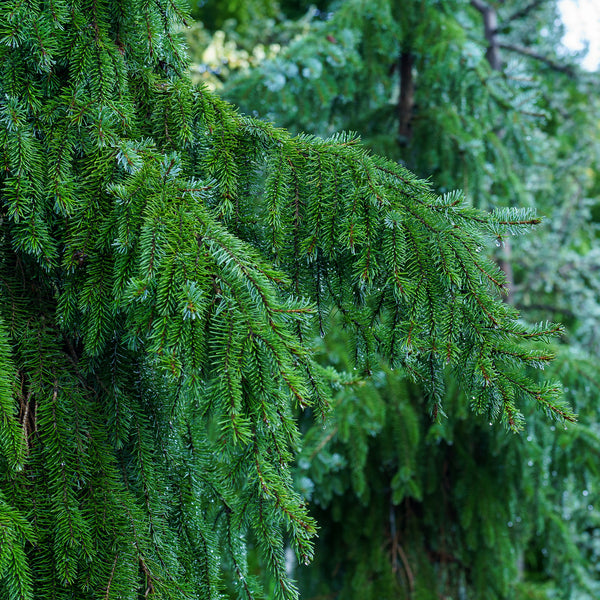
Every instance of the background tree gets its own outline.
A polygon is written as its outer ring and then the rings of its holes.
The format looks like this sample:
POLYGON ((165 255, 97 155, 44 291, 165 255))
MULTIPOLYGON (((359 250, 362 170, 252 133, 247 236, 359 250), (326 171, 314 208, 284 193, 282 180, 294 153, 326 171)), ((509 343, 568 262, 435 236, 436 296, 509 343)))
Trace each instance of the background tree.
MULTIPOLYGON (((312 595, 336 593, 341 597, 436 597, 443 593, 469 597, 535 597, 594 598, 598 595, 597 420, 598 377, 593 366, 598 349, 597 238, 597 136, 596 74, 582 73, 560 43, 561 32, 556 3, 408 2, 382 3, 337 2, 309 12, 298 22, 284 21, 264 35, 265 27, 243 37, 227 31, 230 56, 241 50, 252 54, 252 44, 281 44, 274 57, 224 81, 223 93, 248 111, 256 110, 285 126, 325 134, 341 129, 357 129, 368 145, 395 157, 424 176, 430 173, 439 192, 463 186, 473 204, 483 206, 535 205, 548 218, 539 235, 512 241, 509 251, 500 239, 496 258, 513 281, 509 300, 531 319, 552 313, 570 325, 555 367, 581 415, 579 426, 567 431, 548 430, 531 414, 527 434, 517 441, 454 410, 441 427, 421 418, 423 395, 397 372, 382 369, 367 389, 347 387, 335 398, 337 408, 325 430, 318 424, 308 430, 296 478, 319 507, 318 520, 322 525, 316 564, 301 572, 301 587, 312 595)), ((324 347, 322 361, 351 368, 342 340, 324 347)), ((445 403, 459 401, 451 387, 445 403)))

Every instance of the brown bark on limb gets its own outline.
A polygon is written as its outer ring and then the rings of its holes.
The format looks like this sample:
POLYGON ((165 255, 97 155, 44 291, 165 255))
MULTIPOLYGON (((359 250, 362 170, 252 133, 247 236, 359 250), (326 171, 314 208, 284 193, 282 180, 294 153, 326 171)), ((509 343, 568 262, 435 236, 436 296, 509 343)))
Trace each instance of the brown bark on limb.
POLYGON ((486 53, 486 57, 492 69, 499 71, 502 65, 500 56, 498 34, 498 19, 496 10, 491 6, 479 0, 471 0, 471 5, 475 8, 482 14, 484 23, 484 31, 485 37, 488 43, 488 48, 486 53))

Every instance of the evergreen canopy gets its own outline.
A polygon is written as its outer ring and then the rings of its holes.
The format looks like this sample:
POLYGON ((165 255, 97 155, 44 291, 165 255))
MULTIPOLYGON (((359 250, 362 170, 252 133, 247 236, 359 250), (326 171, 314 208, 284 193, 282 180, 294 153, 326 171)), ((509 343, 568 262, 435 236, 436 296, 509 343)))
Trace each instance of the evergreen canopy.
POLYGON ((259 597, 259 583, 248 574, 245 545, 254 539, 277 584, 276 598, 298 596, 285 568, 284 540, 288 538, 300 562, 310 562, 315 525, 291 480, 289 466, 300 440, 293 413, 296 407, 327 410, 331 386, 341 383, 340 375, 319 366, 312 352, 314 336, 326 334, 334 311, 352 336, 355 365, 366 376, 377 356, 408 372, 426 390, 434 417, 440 415, 444 375, 450 369, 474 408, 518 431, 522 423, 520 407, 531 400, 558 419, 574 419, 556 383, 537 384, 525 374, 526 367, 543 367, 552 357, 544 343, 561 329, 555 324, 526 325, 501 297, 505 275, 481 250, 491 240, 523 232, 539 221, 532 210, 503 209, 488 213, 470 207, 459 192, 436 197, 430 185, 391 161, 369 154, 351 134, 322 139, 291 135, 264 122, 243 116, 207 90, 193 86, 186 75, 187 60, 173 28, 186 20, 182 1, 44 2, 9 0, 0 11, 0 192, 2 228, 0 255, 0 597, 13 599, 112 598, 218 598, 223 588, 223 568, 233 572, 239 598, 259 597))

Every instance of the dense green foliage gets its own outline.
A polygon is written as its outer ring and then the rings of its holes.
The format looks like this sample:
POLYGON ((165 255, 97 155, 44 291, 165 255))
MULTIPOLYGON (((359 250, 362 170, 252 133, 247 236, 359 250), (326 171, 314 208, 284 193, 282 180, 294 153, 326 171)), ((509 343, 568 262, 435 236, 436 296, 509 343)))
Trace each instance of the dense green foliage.
MULTIPOLYGON (((0 597, 12 600, 221 598, 298 597, 284 554, 289 546, 301 565, 312 559, 315 523, 301 491, 315 481, 329 441, 348 444, 357 464, 368 465, 364 432, 394 431, 376 439, 393 479, 392 507, 429 498, 440 503, 437 492, 413 475, 422 439, 449 446, 448 422, 465 423, 457 455, 468 453, 478 437, 471 430, 482 416, 517 431, 535 406, 562 424, 575 418, 557 383, 535 375, 554 356, 548 341, 561 330, 556 324, 526 325, 515 308, 501 299, 506 276, 484 249, 540 222, 533 208, 500 207, 489 213, 473 206, 458 192, 441 192, 396 163, 370 153, 353 135, 297 136, 245 115, 189 79, 187 59, 175 31, 186 21, 184 6, 176 0, 39 3, 32 0, 10 0, 0 7, 0 525, 0 597), (381 381, 381 370, 404 374, 381 393, 352 394, 359 410, 376 411, 355 430, 341 389, 368 388, 342 369, 381 381), (290 466, 312 417, 338 430, 327 440, 310 432, 295 475, 290 466), (335 344, 337 329, 344 327, 344 352, 337 369, 315 353, 322 343, 335 344), (254 572, 266 570, 266 590, 254 572), (469 405, 478 416, 463 417, 469 405)), ((455 486, 448 504, 463 509, 462 531, 472 532, 463 561, 477 557, 477 539, 498 544, 497 529, 471 530, 476 506, 466 487, 455 486)), ((489 499, 505 442, 498 442, 495 461, 485 454, 483 485, 489 499)), ((369 468, 346 471, 359 498, 366 502, 369 468)), ((324 508, 334 499, 325 484, 314 496, 324 508)), ((344 466, 334 453, 322 473, 344 466)), ((403 590, 387 572, 390 591, 403 590)), ((332 492, 348 490, 331 477, 332 492)), ((498 595, 507 592, 504 578, 498 581, 498 595)), ((382 561, 368 561, 364 568, 381 568, 382 561)), ((357 572, 364 584, 371 573, 357 572)), ((460 571, 451 585, 462 585, 460 571)), ((504 498, 521 498, 508 489, 504 498)), ((518 465, 517 447, 509 453, 518 465)))
MULTIPOLYGON (((552 370, 564 382, 567 395, 580 414, 577 427, 552 429, 535 414, 527 414, 528 430, 517 439, 467 415, 453 381, 443 400, 450 418, 433 425, 423 410, 425 398, 400 369, 376 368, 371 383, 343 387, 334 398, 336 408, 325 425, 304 419, 305 444, 296 473, 298 484, 319 508, 315 514, 321 527, 314 565, 299 570, 301 588, 307 597, 372 598, 389 597, 541 598, 594 599, 600 592, 600 523, 597 479, 600 447, 597 402, 600 386, 597 368, 600 297, 598 286, 598 134, 597 75, 579 71, 575 58, 560 47, 561 26, 555 2, 489 2, 499 22, 496 40, 487 39, 481 2, 382 2, 333 2, 321 13, 310 10, 301 21, 284 20, 270 28, 265 24, 243 34, 228 29, 219 55, 223 71, 206 79, 246 111, 256 111, 288 127, 327 135, 340 129, 357 129, 368 146, 398 159, 432 181, 438 192, 462 186, 470 202, 481 207, 523 205, 535 206, 547 219, 534 235, 514 239, 493 254, 511 280, 509 301, 531 320, 553 315, 568 326, 552 370), (252 47, 277 48, 277 54, 259 62, 252 47), (236 58, 247 53, 254 68, 244 72, 236 58)), ((343 338, 328 341, 321 354, 322 363, 353 371, 343 338)))

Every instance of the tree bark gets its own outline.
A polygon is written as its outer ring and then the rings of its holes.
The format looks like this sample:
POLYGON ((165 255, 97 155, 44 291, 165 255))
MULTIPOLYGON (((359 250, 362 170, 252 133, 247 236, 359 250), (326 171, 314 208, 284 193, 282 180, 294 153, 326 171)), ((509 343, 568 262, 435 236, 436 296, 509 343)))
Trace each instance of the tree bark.
POLYGON ((501 70, 502 64, 500 54, 500 46, 498 38, 498 19, 496 11, 493 7, 479 0, 471 0, 471 4, 482 14, 484 23, 484 33, 488 44, 488 48, 486 53, 486 57, 493 70, 501 70))

